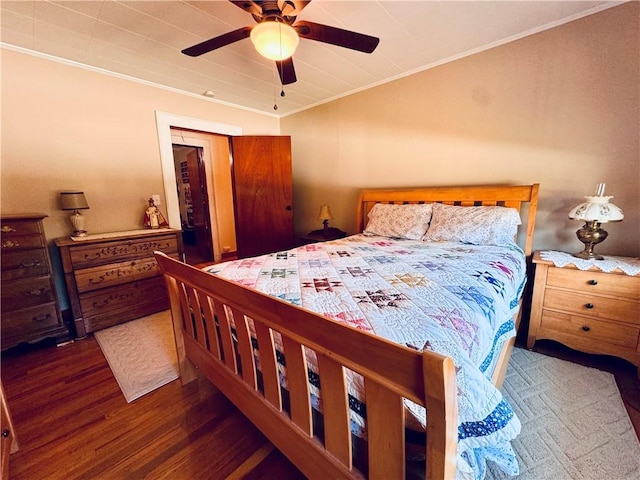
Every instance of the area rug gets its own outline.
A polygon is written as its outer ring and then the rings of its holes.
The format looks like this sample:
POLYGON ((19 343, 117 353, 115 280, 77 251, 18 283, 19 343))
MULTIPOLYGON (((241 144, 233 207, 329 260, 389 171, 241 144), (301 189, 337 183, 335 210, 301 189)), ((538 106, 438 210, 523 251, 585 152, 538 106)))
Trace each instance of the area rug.
POLYGON ((128 403, 178 378, 179 374, 170 310, 157 313, 93 333, 128 403))
MULTIPOLYGON (((580 479, 607 480, 640 479, 640 444, 623 403, 613 375, 609 373, 522 349, 516 348, 512 355, 503 388, 503 392, 513 406, 522 423, 522 432, 513 443, 520 465, 520 475, 517 480, 568 480, 580 479)), ((513 478, 491 468, 487 479, 500 479, 513 478)))

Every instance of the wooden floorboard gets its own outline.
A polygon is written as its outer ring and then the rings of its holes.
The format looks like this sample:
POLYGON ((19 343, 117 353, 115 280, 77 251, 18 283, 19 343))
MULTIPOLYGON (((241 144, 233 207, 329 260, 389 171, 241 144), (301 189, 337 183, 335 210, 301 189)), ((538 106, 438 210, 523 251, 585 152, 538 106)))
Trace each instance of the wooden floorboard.
POLYGON ((167 479, 178 480, 240 478, 301 479, 305 478, 209 381, 202 379, 184 387, 177 380, 128 404, 125 399, 95 339, 90 337, 63 347, 47 346, 24 352, 5 352, 2 356, 2 379, 20 448, 10 459, 10 479, 167 479))
MULTIPOLYGON (((177 380, 127 404, 95 339, 91 337, 65 346, 30 348, 25 352, 8 351, 2 354, 1 374, 20 448, 10 459, 10 480, 87 479, 169 479, 173 480, 242 479, 304 479, 303 475, 204 377, 184 387, 177 380)), ((640 383, 631 364, 608 357, 581 354, 553 342, 537 342, 536 351, 614 373, 624 402, 636 430, 640 437, 640 383)))

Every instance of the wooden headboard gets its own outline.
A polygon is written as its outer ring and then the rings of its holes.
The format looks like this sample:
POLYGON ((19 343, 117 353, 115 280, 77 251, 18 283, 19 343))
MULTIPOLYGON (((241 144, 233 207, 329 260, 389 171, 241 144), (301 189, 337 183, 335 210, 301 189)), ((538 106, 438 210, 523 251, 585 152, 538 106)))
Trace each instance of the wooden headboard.
POLYGON ((475 186, 437 187, 394 189, 364 189, 360 193, 357 211, 357 221, 358 231, 362 232, 367 224, 368 214, 376 203, 398 204, 421 203, 441 203, 450 205, 471 206, 502 206, 515 208, 521 213, 522 221, 521 230, 524 234, 524 241, 522 246, 527 257, 532 254, 533 236, 537 206, 539 183, 530 185, 510 186, 475 186), (523 204, 528 204, 527 214, 523 216, 522 208, 523 204))

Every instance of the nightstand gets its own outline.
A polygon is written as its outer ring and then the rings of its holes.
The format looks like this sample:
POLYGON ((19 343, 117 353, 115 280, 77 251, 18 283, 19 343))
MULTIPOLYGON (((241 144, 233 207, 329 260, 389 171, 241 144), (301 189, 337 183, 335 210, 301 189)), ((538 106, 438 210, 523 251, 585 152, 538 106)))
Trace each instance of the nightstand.
POLYGON ((326 230, 322 229, 313 231, 306 235, 299 237, 300 245, 304 245, 312 243, 322 242, 334 240, 346 237, 346 233, 337 228, 331 227, 326 230))
MULTIPOLYGON (((573 349, 589 353, 613 355, 627 360, 640 368, 640 273, 631 275, 609 263, 605 272, 596 260, 586 271, 576 268, 575 264, 544 259, 546 252, 534 252, 535 274, 527 348, 531 349, 538 339, 553 339, 573 349)), ((622 262, 638 262, 634 259, 622 257, 608 257, 622 262)))

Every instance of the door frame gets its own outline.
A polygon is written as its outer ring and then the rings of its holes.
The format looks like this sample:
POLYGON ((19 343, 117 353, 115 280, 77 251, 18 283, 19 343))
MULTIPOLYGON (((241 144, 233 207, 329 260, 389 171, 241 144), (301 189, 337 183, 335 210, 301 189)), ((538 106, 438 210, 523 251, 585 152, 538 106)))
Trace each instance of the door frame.
POLYGON ((159 111, 155 111, 159 145, 168 223, 170 228, 181 230, 182 226, 180 220, 179 201, 176 189, 176 180, 173 154, 171 132, 171 127, 184 128, 207 133, 235 136, 242 135, 242 127, 172 114, 159 111))

